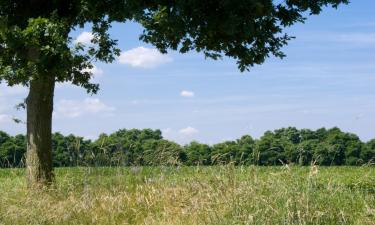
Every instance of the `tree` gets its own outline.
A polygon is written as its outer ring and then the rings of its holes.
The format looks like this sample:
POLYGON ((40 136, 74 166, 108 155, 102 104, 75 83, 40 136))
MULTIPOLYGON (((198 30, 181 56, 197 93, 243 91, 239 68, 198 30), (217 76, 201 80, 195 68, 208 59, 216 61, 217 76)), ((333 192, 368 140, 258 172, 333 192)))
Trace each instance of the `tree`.
POLYGON ((75 136, 71 134, 67 136, 65 136, 59 133, 54 133, 52 137, 52 144, 53 166, 60 166, 58 167, 67 166, 74 166, 87 165, 86 161, 85 156, 90 153, 89 151, 91 146, 91 141, 87 140, 84 140, 84 138, 75 136))
POLYGON ((213 145, 211 153, 211 159, 212 163, 221 165, 231 163, 236 164, 240 163, 236 160, 240 158, 238 144, 234 141, 226 141, 224 142, 213 145))
POLYGON ((107 165, 144 165, 144 145, 146 141, 151 140, 162 140, 161 130, 142 129, 144 130, 133 129, 129 130, 121 129, 110 135, 101 135, 98 140, 94 142, 95 153, 100 159, 100 163, 107 165))
POLYGON ((154 1, 144 0, 107 0, 103 1, 87 0, 26 0, 22 1, 4 0, 0 2, 0 82, 4 81, 10 86, 19 84, 29 87, 29 93, 26 99, 27 121, 27 174, 29 186, 49 184, 53 179, 51 145, 52 147, 51 134, 54 88, 56 82, 68 82, 84 88, 91 93, 97 93, 99 86, 90 82, 91 74, 88 69, 93 67, 91 62, 96 60, 111 63, 120 52, 116 47, 117 41, 110 38, 108 31, 112 23, 133 20, 142 24, 145 29, 140 38, 144 41, 153 44, 164 54, 170 49, 177 50, 183 53, 193 50, 204 53, 208 57, 215 59, 225 56, 236 58, 240 71, 248 70, 253 65, 263 63, 270 54, 280 58, 285 56, 281 49, 292 37, 284 33, 283 29, 299 22, 303 22, 305 13, 318 14, 324 6, 336 7, 342 3, 348 3, 348 0, 288 0, 277 3, 271 0, 210 0, 206 1, 196 0, 158 0, 154 1), (82 27, 88 23, 92 24, 93 46, 86 47, 81 44, 73 45, 69 33, 78 26, 82 27))
POLYGON ((184 150, 187 156, 187 164, 190 165, 210 165, 211 163, 211 149, 209 145, 200 143, 195 141, 194 141, 184 147, 184 150))
POLYGON ((368 163, 374 165, 375 163, 375 139, 373 139, 366 143, 365 147, 361 153, 361 159, 362 159, 364 163, 368 163))
POLYGON ((315 139, 309 139, 311 140, 306 140, 300 143, 297 147, 296 155, 294 155, 294 157, 292 160, 302 166, 303 165, 307 165, 311 164, 312 160, 312 156, 314 152, 315 148, 316 149, 319 142, 315 139))
MULTIPOLYGON (((256 147, 256 151, 259 155, 258 156, 257 162, 261 165, 279 165, 285 163, 286 163, 285 146, 285 144, 282 139, 284 137, 275 135, 275 133, 270 131, 267 131, 260 139, 256 144, 255 149, 256 147)), ((278 130, 274 131, 277 132, 278 130)))
POLYGON ((6 133, 2 131, 0 131, 0 146, 4 143, 8 141, 10 138, 10 136, 6 133))
POLYGON ((24 164, 23 159, 26 148, 26 140, 24 135, 17 135, 14 137, 7 136, 6 140, 3 135, 7 135, 3 132, 0 132, 0 167, 20 167, 24 164))
POLYGON ((174 142, 166 140, 159 140, 151 139, 145 141, 144 146, 144 157, 143 155, 145 165, 154 166, 164 166, 179 165, 186 160, 186 155, 185 155, 181 146, 174 142))
POLYGON ((237 144, 239 148, 238 156, 237 160, 239 164, 253 164, 254 162, 254 158, 251 156, 253 156, 255 143, 254 139, 249 135, 245 135, 238 139, 237 140, 237 144))

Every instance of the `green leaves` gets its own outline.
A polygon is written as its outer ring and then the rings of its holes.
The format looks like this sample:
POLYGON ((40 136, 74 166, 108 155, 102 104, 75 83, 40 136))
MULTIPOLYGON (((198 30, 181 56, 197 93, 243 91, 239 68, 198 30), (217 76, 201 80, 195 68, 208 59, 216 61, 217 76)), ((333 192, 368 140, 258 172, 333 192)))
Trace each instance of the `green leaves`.
POLYGON ((218 59, 224 56, 231 57, 237 60, 238 67, 242 72, 257 64, 262 64, 271 54, 281 59, 286 55, 280 50, 293 38, 283 32, 284 28, 305 20, 303 13, 308 10, 313 14, 318 14, 324 6, 331 5, 336 7, 341 3, 348 3, 348 0, 318 0, 314 1, 306 0, 291 0, 280 4, 270 0, 222 0, 208 1, 192 0, 188 1, 178 0, 168 4, 164 1, 155 1, 154 5, 148 8, 138 20, 145 28, 140 40, 154 45, 163 53, 171 49, 184 53, 191 50, 204 53, 206 57, 218 59))
POLYGON ((26 139, 24 135, 19 135, 12 137, 5 133, 1 131, 0 132, 0 167, 22 167, 24 162, 22 162, 24 158, 24 156, 26 149, 26 139))
MULTIPOLYGON (((255 141, 250 135, 245 135, 235 141, 224 141, 212 146, 194 141, 184 146, 162 138, 160 130, 145 129, 141 130, 133 129, 129 130, 123 129, 108 135, 103 134, 94 142, 72 135, 65 136, 59 133, 53 134, 53 153, 55 166, 120 166, 143 166, 148 165, 152 166, 171 165, 220 165, 224 164, 245 165, 268 165, 297 164, 303 166, 314 164, 329 166, 334 165, 372 165, 375 160, 375 139, 364 144, 356 135, 343 132, 337 128, 327 129, 323 128, 315 131, 306 129, 299 130, 293 127, 289 127, 266 132, 263 136, 255 141)), ((0 131, 0 167, 5 167, 22 165, 21 161, 26 150, 26 140, 24 135, 11 136, 0 131)))
POLYGON ((96 93, 99 85, 90 83, 92 73, 88 70, 94 66, 90 62, 95 59, 111 63, 114 59, 114 55, 119 55, 119 50, 115 48, 116 42, 110 39, 107 31, 109 27, 109 23, 105 26, 95 26, 95 38, 93 42, 95 45, 86 53, 82 45, 71 46, 72 39, 68 37, 70 30, 69 25, 64 22, 51 20, 44 18, 28 19, 28 24, 23 30, 18 26, 13 26, 9 29, 3 30, 1 42, 4 47, 1 49, 3 54, 0 57, 0 79, 6 80, 9 85, 14 85, 19 84, 28 85, 29 80, 36 79, 40 76, 55 76, 56 81, 61 82, 65 82, 70 81, 75 85, 84 87, 89 92, 96 93))
POLYGON ((303 13, 307 11, 313 14, 319 14, 322 8, 329 5, 336 7, 342 3, 348 3, 348 0, 289 0, 279 3, 269 0, 189 0, 163 1, 131 0, 127 1, 117 0, 95 1, 91 0, 71 1, 56 0, 32 2, 28 1, 1 1, 0 7, 0 83, 3 79, 10 85, 20 84, 28 85, 29 81, 40 76, 55 76, 57 82, 71 82, 75 85, 84 87, 88 92, 95 93, 98 89, 98 85, 90 83, 91 73, 87 71, 92 67, 92 62, 96 60, 111 63, 121 53, 117 47, 117 40, 113 40, 108 33, 112 22, 124 22, 128 20, 135 20, 142 24, 145 29, 140 39, 156 46, 163 54, 172 49, 185 53, 192 50, 203 53, 207 58, 218 59, 224 56, 234 58, 237 62, 239 69, 244 71, 257 64, 262 64, 270 54, 282 59, 286 55, 280 50, 293 38, 282 31, 285 27, 304 21, 303 13), (88 23, 93 24, 92 31, 94 37, 92 41, 93 45, 86 48, 80 45, 73 46, 69 34, 71 30, 78 26, 82 27, 88 23))
POLYGON ((103 19, 99 22, 94 24, 92 29, 94 36, 93 40, 91 41, 94 45, 94 47, 90 47, 88 51, 88 54, 92 57, 96 59, 104 62, 109 63, 113 62, 115 60, 115 56, 119 56, 120 54, 120 49, 117 48, 117 40, 115 40, 111 39, 109 34, 108 31, 111 27, 111 24, 107 21, 103 19))
MULTIPOLYGON (((70 82, 75 85, 83 87, 90 93, 96 93, 100 87, 96 84, 92 84, 90 81, 92 75, 90 70, 93 66, 91 62, 97 60, 111 63, 120 52, 116 47, 117 41, 110 38, 108 31, 110 24, 105 17, 98 18, 94 24, 93 29, 95 36, 93 40, 93 45, 88 50, 79 44, 73 46, 69 34, 76 21, 69 23, 68 18, 61 17, 54 11, 47 17, 31 17, 32 13, 30 11, 30 18, 26 15, 21 15, 18 21, 14 18, 7 20, 11 15, 5 15, 3 10, 5 6, 0 4, 0 11, 2 12, 0 18, 0 49, 1 53, 0 58, 0 82, 4 80, 11 86, 18 84, 28 86, 29 82, 42 76, 54 76, 57 82, 70 82)), ((15 3, 14 7, 19 6, 15 3)))

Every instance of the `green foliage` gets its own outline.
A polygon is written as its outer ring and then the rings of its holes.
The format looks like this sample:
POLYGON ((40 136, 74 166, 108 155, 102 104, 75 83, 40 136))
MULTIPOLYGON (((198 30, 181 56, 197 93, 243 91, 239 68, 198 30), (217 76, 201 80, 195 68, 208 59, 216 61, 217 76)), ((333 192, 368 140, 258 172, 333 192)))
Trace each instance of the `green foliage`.
POLYGON ((196 0, 179 0, 170 2, 159 0, 152 3, 138 19, 145 28, 141 40, 154 45, 164 53, 169 49, 178 50, 183 53, 193 50, 204 53, 206 57, 217 59, 225 56, 234 58, 237 62, 239 69, 243 71, 256 64, 262 64, 270 54, 280 58, 286 55, 280 50, 292 37, 284 32, 284 28, 305 20, 304 13, 308 11, 312 14, 319 14, 323 6, 331 5, 336 8, 340 3, 348 3, 348 0, 288 0, 281 3, 269 0, 210 0, 206 1, 196 0))
POLYGON ((10 139, 10 136, 6 133, 2 131, 0 131, 0 145, 1 145, 6 142, 10 139))
POLYGON ((19 167, 24 166, 23 158, 26 151, 26 139, 24 135, 16 135, 15 137, 11 137, 5 133, 0 131, 0 167, 19 167))
MULTIPOLYGON (((116 40, 112 40, 107 32, 110 27, 111 15, 106 15, 97 10, 88 11, 97 6, 96 2, 90 1, 73 2, 59 1, 20 2, 6 1, 1 1, 0 6, 0 81, 4 80, 11 86, 18 84, 28 86, 30 81, 45 76, 54 76, 57 82, 71 82, 75 85, 84 87, 89 92, 95 93, 98 89, 98 85, 90 83, 91 73, 87 70, 94 66, 90 63, 94 60, 98 60, 106 62, 112 62, 119 53, 119 49, 116 48, 116 40), (87 22, 92 22, 92 31, 94 35, 92 42, 93 46, 86 47, 81 44, 73 44, 69 34, 77 25, 83 26, 87 22)), ((127 18, 123 17, 120 19, 124 20, 127 18)))
MULTIPOLYGON (((257 141, 247 134, 234 141, 225 141, 212 146, 194 141, 184 146, 162 138, 161 130, 142 129, 144 130, 132 129, 128 130, 123 129, 108 135, 103 133, 94 142, 72 135, 65 136, 59 133, 53 134, 53 165, 57 167, 86 166, 137 166, 178 165, 220 165, 224 164, 245 165, 264 165, 268 166, 288 164, 294 164, 305 166, 313 164, 329 166, 336 165, 362 165, 375 163, 375 139, 364 144, 356 135, 343 132, 337 128, 328 129, 322 128, 315 131, 307 129, 299 130, 293 127, 289 127, 266 132, 257 141)), ((23 161, 26 147, 25 135, 18 135, 13 137, 0 131, 0 167, 10 167, 25 166, 23 161)))
POLYGON ((86 70, 93 67, 92 62, 97 60, 109 63, 113 61, 120 52, 117 47, 117 40, 112 39, 108 32, 113 22, 118 22, 122 23, 131 20, 141 23, 145 29, 140 39, 156 46, 161 52, 165 53, 170 49, 178 50, 183 53, 193 50, 204 53, 206 57, 215 59, 225 56, 232 57, 237 61, 239 69, 243 71, 254 65, 263 63, 271 54, 282 59, 286 55, 280 50, 292 37, 283 32, 285 28, 299 22, 304 22, 304 13, 319 14, 323 6, 331 6, 336 7, 342 3, 346 4, 349 0, 289 0, 282 2, 277 2, 269 0, 212 0, 208 1, 192 0, 163 1, 131 0, 127 1, 117 0, 95 1, 91 0, 71 1, 60 0, 48 1, 15 1, 5 0, 0 2, 0 82, 5 81, 11 86, 18 84, 28 86, 30 81, 45 76, 54 76, 57 82, 70 82, 76 85, 84 87, 87 91, 95 93, 98 89, 98 85, 90 83, 91 73, 86 70), (91 24, 93 36, 92 45, 73 44, 69 34, 73 29, 91 24))
POLYGON ((255 146, 255 140, 249 135, 245 135, 238 139, 237 138, 238 151, 236 161, 237 164, 245 164, 249 165, 251 164, 255 164, 254 156, 255 146))
POLYGON ((211 157, 212 163, 220 165, 223 164, 227 164, 232 162, 237 163, 236 159, 239 158, 239 150, 237 145, 235 141, 225 141, 225 142, 217 144, 215 144, 212 148, 211 157))
POLYGON ((199 143, 199 142, 194 141, 184 147, 184 148, 186 154, 187 160, 186 164, 189 165, 210 165, 211 163, 211 152, 212 148, 208 145, 199 143))
POLYGON ((144 148, 143 157, 143 161, 145 165, 155 166, 166 165, 179 165, 183 161, 185 161, 186 157, 181 146, 176 143, 166 140, 148 140, 144 143, 143 150, 144 148))
POLYGON ((59 133, 54 133, 52 138, 53 158, 53 165, 56 167, 77 166, 86 165, 87 158, 83 158, 90 152, 92 146, 91 141, 85 140, 81 137, 77 137, 73 135, 64 136, 59 133))
POLYGON ((106 165, 142 165, 145 163, 144 160, 145 143, 149 140, 153 140, 157 141, 162 139, 161 130, 155 130, 148 129, 140 130, 134 129, 128 130, 124 129, 116 132, 108 136, 109 135, 104 134, 100 135, 99 139, 93 143, 93 153, 94 157, 92 160, 93 162, 106 165), (95 158, 99 158, 99 162, 95 162, 95 158))
POLYGON ((373 139, 366 143, 366 144, 362 150, 360 154, 360 158, 364 161, 362 162, 370 162, 375 163, 375 139, 373 139))

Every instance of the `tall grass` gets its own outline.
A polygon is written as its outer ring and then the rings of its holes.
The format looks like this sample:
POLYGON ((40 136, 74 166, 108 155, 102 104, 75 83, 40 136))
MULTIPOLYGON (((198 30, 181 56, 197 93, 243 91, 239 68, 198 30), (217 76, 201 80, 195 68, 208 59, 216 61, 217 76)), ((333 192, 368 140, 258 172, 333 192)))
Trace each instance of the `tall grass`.
POLYGON ((23 169, 0 169, 0 224, 133 224, 275 224, 375 224, 375 169, 371 167, 287 167, 247 167, 227 165, 211 167, 143 167, 127 168, 123 167, 103 168, 61 168, 56 170, 56 184, 48 190, 27 191, 23 169))

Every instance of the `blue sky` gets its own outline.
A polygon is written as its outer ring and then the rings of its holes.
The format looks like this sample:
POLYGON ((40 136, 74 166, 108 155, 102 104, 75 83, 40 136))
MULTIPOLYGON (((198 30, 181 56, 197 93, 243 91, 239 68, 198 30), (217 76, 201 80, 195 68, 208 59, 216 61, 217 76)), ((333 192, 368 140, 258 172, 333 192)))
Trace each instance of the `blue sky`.
MULTIPOLYGON (((263 65, 257 66, 244 73, 239 72, 234 61, 229 59, 214 61, 194 52, 182 55, 172 51, 167 55, 161 55, 150 46, 137 40, 142 28, 137 23, 115 24, 110 32, 118 41, 123 55, 115 62, 109 65, 97 63, 94 72, 96 81, 100 83, 102 90, 95 96, 87 95, 84 90, 67 84, 60 84, 56 87, 54 120, 53 129, 66 134, 72 133, 89 138, 95 138, 102 132, 110 133, 122 128, 160 128, 166 138, 182 143, 196 140, 211 144, 224 140, 235 139, 247 133, 258 139, 265 131, 290 126, 312 129, 337 126, 345 131, 356 133, 365 141, 375 137, 375 2, 371 0, 353 0, 349 6, 341 6, 338 10, 326 9, 321 15, 310 17, 305 24, 300 24, 288 29, 288 33, 297 37, 283 50, 288 56, 282 60, 270 57, 263 65)), ((24 118, 25 111, 18 112, 13 107, 27 96, 27 90, 21 87, 9 88, 0 84, 0 129, 12 134, 25 133, 25 125, 12 123, 11 117, 24 118)), ((85 43, 90 37, 87 29, 72 32, 72 36, 85 43)))

